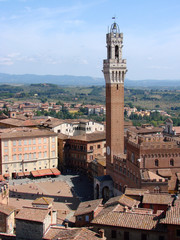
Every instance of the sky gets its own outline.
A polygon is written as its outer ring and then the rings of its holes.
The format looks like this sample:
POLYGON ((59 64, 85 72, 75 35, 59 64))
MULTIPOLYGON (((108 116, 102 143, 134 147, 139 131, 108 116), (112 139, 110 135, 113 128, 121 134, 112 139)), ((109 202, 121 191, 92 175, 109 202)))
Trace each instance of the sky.
POLYGON ((157 79, 158 80, 180 80, 180 0, 74 0, 0 0, 0 73, 16 74, 63 75, 102 77, 103 59, 106 59, 106 34, 113 21, 112 17, 116 16, 116 21, 124 35, 123 59, 127 59, 127 65, 128 71, 126 77, 131 80, 157 79))

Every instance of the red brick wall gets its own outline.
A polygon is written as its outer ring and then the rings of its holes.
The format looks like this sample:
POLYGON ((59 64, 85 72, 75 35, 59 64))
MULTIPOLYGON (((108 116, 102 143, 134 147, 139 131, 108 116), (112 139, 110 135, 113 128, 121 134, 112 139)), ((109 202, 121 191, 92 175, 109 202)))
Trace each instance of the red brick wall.
POLYGON ((107 161, 112 162, 113 160, 113 155, 116 154, 124 153, 124 85, 122 84, 106 84, 106 145, 110 147, 111 151, 111 152, 110 156, 107 156, 107 161))
POLYGON ((143 206, 143 208, 153 209, 153 213, 156 214, 157 210, 164 210, 166 213, 166 211, 168 207, 167 205, 153 204, 152 205, 147 203, 144 203, 143 206))

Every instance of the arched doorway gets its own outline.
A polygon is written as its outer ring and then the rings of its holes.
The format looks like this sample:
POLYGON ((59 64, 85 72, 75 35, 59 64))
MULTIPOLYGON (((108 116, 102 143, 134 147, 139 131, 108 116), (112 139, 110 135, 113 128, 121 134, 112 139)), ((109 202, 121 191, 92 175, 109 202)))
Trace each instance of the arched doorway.
POLYGON ((103 201, 105 202, 110 198, 110 194, 109 187, 105 186, 104 188, 103 186, 102 193, 103 201))

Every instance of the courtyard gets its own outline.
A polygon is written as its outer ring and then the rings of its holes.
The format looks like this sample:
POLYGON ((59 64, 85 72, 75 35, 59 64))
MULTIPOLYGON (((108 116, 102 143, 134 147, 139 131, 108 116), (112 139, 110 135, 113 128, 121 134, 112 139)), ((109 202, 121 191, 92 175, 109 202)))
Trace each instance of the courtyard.
POLYGON ((58 223, 61 224, 66 220, 71 221, 69 222, 74 222, 74 217, 73 219, 74 212, 77 208, 80 202, 93 199, 93 183, 89 181, 85 175, 78 175, 74 174, 70 175, 61 175, 56 178, 50 178, 32 179, 24 178, 26 179, 9 180, 9 205, 15 206, 18 210, 24 206, 31 206, 32 202, 37 198, 42 197, 50 197, 54 199, 54 207, 58 212, 58 223))

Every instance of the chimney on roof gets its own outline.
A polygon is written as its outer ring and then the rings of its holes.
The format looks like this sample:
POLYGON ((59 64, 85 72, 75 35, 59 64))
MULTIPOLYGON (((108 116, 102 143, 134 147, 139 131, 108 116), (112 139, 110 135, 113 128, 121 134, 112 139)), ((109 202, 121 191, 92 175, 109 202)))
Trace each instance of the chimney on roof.
POLYGON ((128 208, 127 206, 124 206, 124 212, 127 212, 128 208))
POLYGON ((104 229, 100 229, 99 232, 100 238, 104 239, 104 229))
POLYGON ((65 222, 64 226, 65 224, 65 228, 68 228, 68 222, 65 222))
POLYGON ((171 208, 171 203, 169 203, 168 206, 168 210, 172 209, 171 208))

